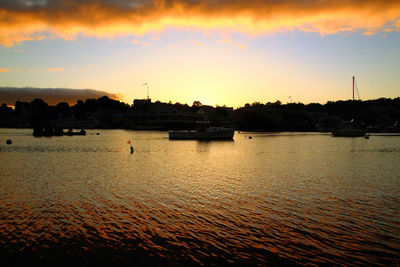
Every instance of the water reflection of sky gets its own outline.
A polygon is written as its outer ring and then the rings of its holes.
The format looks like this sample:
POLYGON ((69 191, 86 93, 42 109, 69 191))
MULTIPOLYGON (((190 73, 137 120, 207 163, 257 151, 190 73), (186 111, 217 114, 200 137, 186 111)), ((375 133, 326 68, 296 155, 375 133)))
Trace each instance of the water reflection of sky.
POLYGON ((236 133, 234 142, 169 141, 165 132, 140 132, 116 130, 99 130, 100 135, 75 136, 71 137, 32 138, 30 130, 2 130, 0 149, 0 232, 1 252, 14 261, 18 259, 39 263, 62 259, 69 263, 82 257, 97 263, 140 262, 218 264, 229 262, 241 264, 250 263, 264 265, 270 263, 345 264, 349 262, 356 264, 398 264, 400 226, 398 216, 400 209, 400 165, 400 139, 394 137, 348 138, 334 138, 328 135, 287 133, 279 134, 236 133), (128 140, 132 142, 136 153, 130 154, 128 140), (5 138, 13 139, 13 145, 5 145, 5 138))

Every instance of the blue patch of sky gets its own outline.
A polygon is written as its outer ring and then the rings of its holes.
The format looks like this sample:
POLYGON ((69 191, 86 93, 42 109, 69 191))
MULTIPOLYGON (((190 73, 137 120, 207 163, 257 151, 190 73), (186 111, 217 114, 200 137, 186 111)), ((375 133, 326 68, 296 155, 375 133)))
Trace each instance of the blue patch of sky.
POLYGON ((276 34, 257 38, 251 42, 250 50, 267 60, 272 59, 294 65, 302 65, 318 73, 322 71, 324 72, 331 71, 342 74, 352 71, 353 73, 366 72, 385 69, 388 72, 397 72, 400 66, 400 33, 396 32, 388 33, 382 33, 371 36, 367 36, 358 34, 352 34, 346 35, 340 34, 321 36, 317 34, 310 33, 294 32, 296 33, 276 34))

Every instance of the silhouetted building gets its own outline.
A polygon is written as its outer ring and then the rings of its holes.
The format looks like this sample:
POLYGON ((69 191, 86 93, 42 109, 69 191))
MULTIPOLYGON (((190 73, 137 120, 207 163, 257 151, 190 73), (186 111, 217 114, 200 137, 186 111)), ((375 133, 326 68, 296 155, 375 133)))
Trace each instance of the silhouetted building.
POLYGON ((172 104, 162 103, 158 101, 153 104, 150 99, 135 99, 133 107, 131 111, 129 112, 128 117, 130 124, 130 128, 137 129, 193 129, 195 126, 195 121, 202 120, 202 116, 195 113, 189 108, 186 110, 180 110, 173 105, 172 104))

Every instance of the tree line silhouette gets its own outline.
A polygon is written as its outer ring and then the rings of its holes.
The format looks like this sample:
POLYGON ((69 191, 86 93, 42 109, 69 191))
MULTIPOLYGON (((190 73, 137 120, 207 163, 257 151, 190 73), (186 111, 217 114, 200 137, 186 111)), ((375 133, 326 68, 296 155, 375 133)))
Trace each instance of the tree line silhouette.
POLYGON ((260 131, 314 131, 318 130, 316 126, 321 121, 331 122, 343 120, 356 120, 362 122, 367 126, 378 129, 392 125, 400 120, 400 98, 383 98, 363 101, 359 100, 335 101, 330 101, 325 104, 313 103, 308 104, 298 103, 291 103, 283 104, 279 101, 265 103, 255 102, 232 110, 233 114, 228 115, 229 110, 224 107, 217 107, 203 106, 199 101, 195 101, 192 106, 179 103, 162 103, 158 101, 154 103, 149 102, 139 107, 103 96, 97 99, 78 100, 73 106, 65 102, 61 102, 54 106, 49 105, 41 99, 35 99, 30 102, 17 101, 12 109, 5 104, 0 105, 0 127, 12 127, 33 128, 36 124, 70 120, 79 121, 96 120, 95 128, 132 128, 130 118, 136 114, 153 114, 155 110, 150 108, 151 105, 162 105, 164 112, 169 110, 177 116, 181 114, 198 114, 202 108, 210 121, 215 124, 229 124, 239 130, 260 131))

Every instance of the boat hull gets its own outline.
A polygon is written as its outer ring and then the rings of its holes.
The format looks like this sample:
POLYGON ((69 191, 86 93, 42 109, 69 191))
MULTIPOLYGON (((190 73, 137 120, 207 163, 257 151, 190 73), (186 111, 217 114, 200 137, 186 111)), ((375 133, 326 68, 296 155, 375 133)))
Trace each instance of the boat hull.
POLYGON ((362 125, 355 123, 352 121, 343 121, 333 132, 332 130, 332 135, 338 137, 362 137, 366 135, 366 131, 363 129, 362 125))
POLYGON ((366 132, 362 130, 354 130, 352 131, 333 131, 332 134, 333 136, 338 137, 362 137, 366 135, 366 132))
POLYGON ((212 132, 204 131, 170 131, 169 134, 169 139, 172 140, 232 140, 234 135, 234 129, 226 129, 224 130, 212 132))

